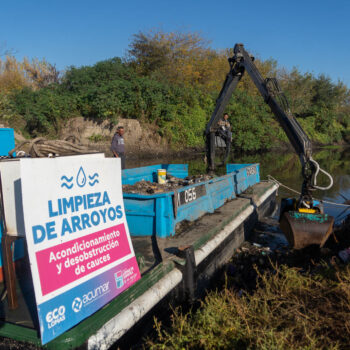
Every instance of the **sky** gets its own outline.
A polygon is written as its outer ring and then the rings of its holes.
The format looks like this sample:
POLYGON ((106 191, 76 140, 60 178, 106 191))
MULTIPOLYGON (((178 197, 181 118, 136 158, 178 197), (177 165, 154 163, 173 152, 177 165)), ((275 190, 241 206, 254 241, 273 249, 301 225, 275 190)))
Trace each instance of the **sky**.
POLYGON ((323 73, 330 77, 334 82, 342 81, 350 88, 350 0, 250 0, 245 1, 229 0, 178 0, 174 1, 164 0, 101 0, 97 1, 85 0, 30 0, 0 0, 0 55, 6 50, 11 50, 20 61, 23 57, 45 59, 61 70, 71 66, 92 65, 96 62, 117 56, 121 57, 125 55, 134 33, 158 29, 168 32, 174 31, 199 32, 205 38, 211 41, 210 46, 215 49, 222 49, 232 47, 237 43, 243 43, 248 51, 262 59, 274 58, 280 66, 290 69, 296 67, 302 72, 310 72, 316 75, 323 73))

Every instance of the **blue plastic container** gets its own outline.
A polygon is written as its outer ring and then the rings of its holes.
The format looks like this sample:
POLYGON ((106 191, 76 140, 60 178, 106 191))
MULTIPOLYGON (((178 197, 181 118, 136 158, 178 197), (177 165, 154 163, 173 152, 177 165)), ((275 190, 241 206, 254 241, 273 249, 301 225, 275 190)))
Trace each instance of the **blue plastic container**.
MULTIPOLYGON (((207 213, 213 213, 215 209, 219 208, 227 201, 236 197, 236 193, 240 193, 253 184, 259 182, 259 174, 252 174, 253 170, 248 168, 254 166, 255 171, 259 172, 259 164, 235 164, 236 167, 226 175, 203 182, 183 187, 177 191, 172 191, 159 194, 148 195, 123 193, 126 215, 130 232, 132 236, 145 236, 156 235, 161 238, 169 237, 175 234, 175 228, 178 223, 184 220, 192 221, 207 213), (249 175, 247 176, 247 167, 249 175)), ((155 182, 157 175, 157 169, 164 168, 172 175, 181 178, 188 176, 188 168, 187 164, 163 164, 146 167, 123 170, 123 184, 134 184, 135 182, 143 180, 155 182)))
POLYGON ((14 129, 10 128, 0 128, 0 156, 8 156, 8 152, 13 149, 15 148, 15 144, 14 129))

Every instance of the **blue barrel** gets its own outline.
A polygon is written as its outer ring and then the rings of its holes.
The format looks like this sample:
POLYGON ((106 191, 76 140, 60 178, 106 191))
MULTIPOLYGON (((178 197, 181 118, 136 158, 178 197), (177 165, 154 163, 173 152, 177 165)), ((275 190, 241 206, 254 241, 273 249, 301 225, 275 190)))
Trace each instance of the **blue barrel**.
POLYGON ((9 151, 15 148, 15 144, 14 129, 10 128, 0 128, 0 156, 8 156, 9 151))

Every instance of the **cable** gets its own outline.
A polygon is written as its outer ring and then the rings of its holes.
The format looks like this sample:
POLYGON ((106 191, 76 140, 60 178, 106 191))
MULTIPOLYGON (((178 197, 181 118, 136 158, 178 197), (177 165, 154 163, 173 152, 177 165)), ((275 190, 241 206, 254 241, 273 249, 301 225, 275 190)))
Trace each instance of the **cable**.
MULTIPOLYGON (((302 194, 300 192, 293 189, 287 186, 280 182, 272 176, 270 175, 267 176, 269 182, 270 181, 271 181, 282 187, 283 187, 294 193, 298 194, 298 195, 302 194)), ((324 200, 319 199, 315 198, 315 200, 317 200, 323 203, 332 205, 337 206, 350 207, 350 205, 348 204, 337 203, 335 202, 324 200)))
POLYGON ((301 193, 287 186, 280 182, 272 176, 271 175, 267 175, 268 181, 271 181, 282 187, 286 188, 286 189, 290 190, 290 191, 300 195, 301 193))

